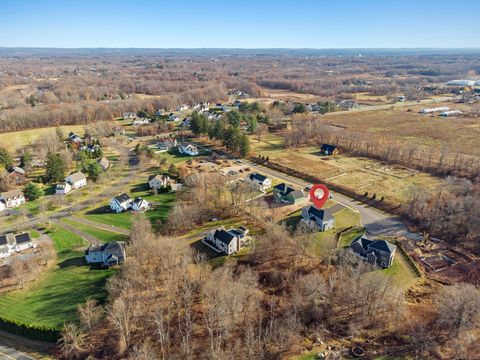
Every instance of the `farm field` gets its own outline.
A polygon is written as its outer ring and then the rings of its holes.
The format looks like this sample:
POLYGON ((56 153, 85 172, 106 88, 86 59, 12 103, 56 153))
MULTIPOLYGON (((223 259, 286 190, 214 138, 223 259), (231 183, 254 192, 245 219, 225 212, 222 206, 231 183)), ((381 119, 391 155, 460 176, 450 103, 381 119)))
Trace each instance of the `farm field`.
POLYGON ((473 146, 480 137, 480 118, 464 116, 460 117, 442 117, 418 113, 421 109, 430 107, 447 106, 451 109, 458 109, 464 111, 469 111, 470 105, 450 102, 407 106, 385 110, 362 112, 339 112, 327 114, 323 117, 326 123, 339 125, 351 131, 383 136, 389 139, 404 142, 409 142, 416 145, 425 145, 440 150, 442 146, 455 149, 455 151, 467 154, 480 155, 480 148, 473 146))
POLYGON ((42 277, 22 290, 13 292, 0 296, 0 317, 25 323, 54 328, 60 328, 66 320, 76 319, 76 306, 84 302, 89 297, 93 297, 100 301, 104 301, 106 294, 104 287, 106 280, 115 270, 94 270, 87 266, 83 258, 84 254, 83 250, 86 246, 81 237, 71 233, 61 227, 54 227, 49 232, 49 236, 52 238, 57 255, 54 265, 45 272, 42 277))
POLYGON ((342 155, 338 155, 331 157, 324 157, 319 154, 319 149, 315 147, 304 147, 296 149, 284 149, 282 145, 283 139, 276 134, 259 142, 252 139, 252 153, 256 155, 268 156, 271 160, 280 164, 320 178, 335 184, 346 187, 362 195, 367 192, 371 196, 375 193, 377 198, 384 197, 388 200, 397 203, 403 203, 407 200, 409 188, 413 186, 418 186, 428 190, 433 190, 441 183, 441 179, 422 172, 418 172, 398 166, 388 165, 371 159, 342 155))
MULTIPOLYGON (((5 147, 10 151, 14 151, 19 148, 29 145, 41 136, 55 131, 57 127, 46 127, 44 128, 32 129, 21 131, 14 132, 0 133, 0 144, 5 147)), ((83 135, 85 125, 64 125, 59 127, 67 134, 72 131, 76 132, 80 135, 83 135)))

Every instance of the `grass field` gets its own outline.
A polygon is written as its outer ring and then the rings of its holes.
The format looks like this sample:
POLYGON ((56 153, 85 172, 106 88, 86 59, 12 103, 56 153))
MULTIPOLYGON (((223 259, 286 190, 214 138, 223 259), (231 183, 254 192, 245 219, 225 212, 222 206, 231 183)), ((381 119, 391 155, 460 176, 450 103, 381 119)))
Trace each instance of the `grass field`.
POLYGON ((61 221, 66 223, 91 236, 92 236, 101 242, 106 243, 104 242, 119 241, 124 241, 128 239, 128 236, 121 234, 107 231, 87 225, 68 219, 62 219, 61 221))
POLYGON ((106 294, 104 287, 106 280, 115 270, 92 270, 84 261, 84 253, 82 249, 86 245, 80 237, 61 228, 57 227, 51 230, 49 234, 53 241, 57 256, 55 264, 51 267, 34 283, 27 285, 26 289, 5 294, 0 297, 0 317, 26 323, 55 328, 60 328, 65 321, 70 321, 76 318, 76 306, 82 303, 89 297, 94 297, 100 301, 104 301, 106 294))
MULTIPOLYGON (((48 127, 44 128, 40 128, 14 132, 4 133, 0 133, 0 144, 1 144, 11 151, 13 151, 24 146, 32 144, 33 142, 41 136, 51 132, 55 133, 56 127, 48 127)), ((71 131, 78 132, 81 136, 83 133, 84 125, 67 125, 59 127, 67 134, 71 131)))

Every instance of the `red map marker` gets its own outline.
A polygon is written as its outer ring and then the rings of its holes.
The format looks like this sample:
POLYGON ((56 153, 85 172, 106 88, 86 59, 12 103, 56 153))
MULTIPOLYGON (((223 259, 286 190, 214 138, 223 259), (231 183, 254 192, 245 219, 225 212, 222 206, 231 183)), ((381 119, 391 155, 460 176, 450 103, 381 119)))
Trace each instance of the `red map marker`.
POLYGON ((329 197, 329 191, 326 185, 322 184, 315 184, 310 190, 309 195, 310 193, 310 199, 313 203, 317 209, 321 209, 329 197))

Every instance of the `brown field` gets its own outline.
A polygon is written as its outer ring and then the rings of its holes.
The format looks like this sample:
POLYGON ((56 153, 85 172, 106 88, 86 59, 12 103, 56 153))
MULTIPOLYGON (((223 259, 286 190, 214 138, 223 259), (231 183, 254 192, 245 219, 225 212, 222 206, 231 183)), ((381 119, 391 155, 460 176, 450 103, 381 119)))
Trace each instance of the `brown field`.
POLYGON ((321 96, 318 96, 311 94, 297 92, 286 90, 279 90, 273 89, 261 88, 261 90, 265 96, 274 100, 291 101, 295 101, 307 103, 314 103, 322 100, 321 96))
POLYGON ((327 122, 345 127, 349 130, 375 135, 379 135, 389 139, 400 141, 407 141, 415 144, 431 146, 438 150, 445 146, 461 153, 476 155, 480 155, 480 118, 464 116, 447 118, 418 113, 423 108, 447 105, 451 109, 457 109, 468 112, 469 105, 452 103, 451 102, 408 106, 385 110, 358 112, 339 112, 323 117, 327 122))
POLYGON ((376 194, 377 198, 382 197, 393 202, 404 203, 407 198, 410 187, 419 186, 425 189, 433 190, 441 183, 441 179, 422 172, 413 171, 404 167, 388 166, 378 161, 365 158, 342 155, 338 155, 334 157, 323 157, 318 154, 318 149, 314 147, 305 147, 293 150, 287 150, 282 147, 282 137, 271 135, 260 142, 252 139, 252 153, 267 156, 276 162, 289 167, 326 180, 335 184, 345 186, 361 195, 367 192, 371 195, 376 194))

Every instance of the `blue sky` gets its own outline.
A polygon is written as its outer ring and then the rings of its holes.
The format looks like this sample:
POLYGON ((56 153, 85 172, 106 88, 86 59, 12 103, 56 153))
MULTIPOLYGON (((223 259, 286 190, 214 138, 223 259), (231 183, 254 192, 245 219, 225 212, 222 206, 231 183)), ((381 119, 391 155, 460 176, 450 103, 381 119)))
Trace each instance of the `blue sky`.
POLYGON ((426 47, 449 48, 471 47, 480 48, 480 0, 474 0, 318 0, 237 1, 191 0, 128 0, 0 0, 0 47, 129 47, 170 48, 381 48, 426 47))

